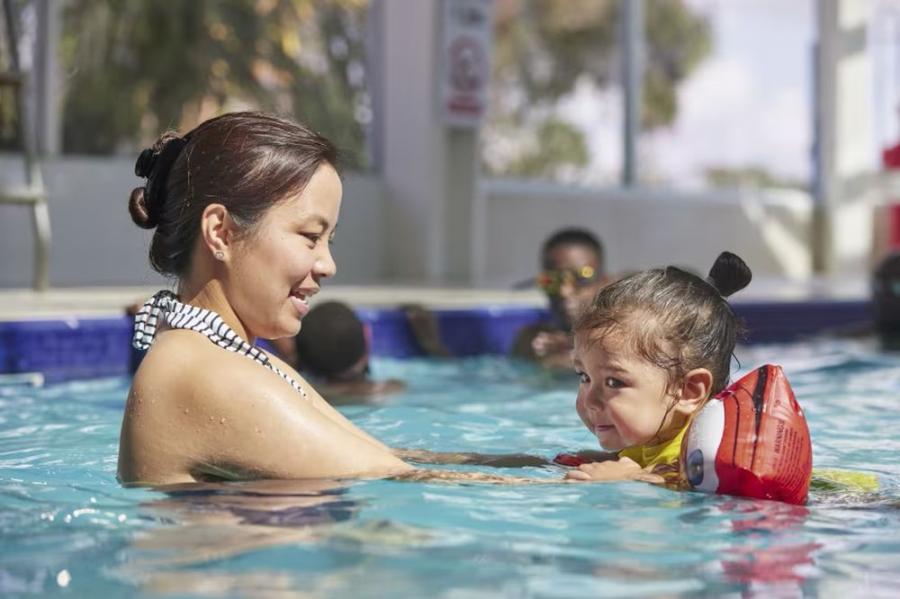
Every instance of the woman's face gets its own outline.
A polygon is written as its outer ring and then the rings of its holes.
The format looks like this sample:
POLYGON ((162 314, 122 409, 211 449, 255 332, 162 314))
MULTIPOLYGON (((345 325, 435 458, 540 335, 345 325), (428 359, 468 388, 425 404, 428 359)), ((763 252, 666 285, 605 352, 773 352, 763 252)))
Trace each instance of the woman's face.
POLYGON ((302 192, 277 203, 270 208, 250 232, 235 241, 234 257, 225 282, 228 300, 250 337, 277 338, 296 335, 300 331, 301 320, 309 310, 308 301, 319 289, 323 278, 333 276, 337 270, 328 245, 332 241, 340 210, 342 187, 340 179, 332 166, 323 163, 315 172, 302 192))
POLYGON ((598 339, 589 339, 587 334, 577 334, 575 338, 574 363, 580 382, 576 405, 577 412, 585 425, 598 439, 604 449, 616 451, 636 445, 653 444, 667 440, 673 419, 670 410, 677 398, 668 392, 668 379, 666 371, 629 351, 620 334, 611 332, 598 339))

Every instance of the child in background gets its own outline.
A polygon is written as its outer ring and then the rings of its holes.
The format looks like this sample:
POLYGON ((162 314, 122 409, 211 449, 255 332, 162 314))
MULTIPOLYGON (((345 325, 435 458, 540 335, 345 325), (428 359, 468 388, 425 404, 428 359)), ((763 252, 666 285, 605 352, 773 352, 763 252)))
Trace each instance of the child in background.
POLYGON ((553 321, 537 323, 525 326, 517 334, 512 347, 512 355, 536 362, 546 367, 571 369, 572 325, 575 318, 581 310, 608 281, 605 268, 605 253, 601 241, 590 231, 577 228, 566 228, 553 233, 543 244, 540 256, 542 272, 534 281, 546 294, 553 321))
POLYGON ((314 378, 321 393, 333 405, 341 403, 360 402, 372 397, 382 396, 403 391, 406 385, 397 379, 375 380, 370 377, 369 352, 369 335, 365 325, 348 305, 335 301, 315 305, 305 317, 301 331, 294 339, 295 363, 300 371, 314 378))
POLYGON ((643 271, 605 287, 574 324, 574 364, 581 381, 575 406, 581 419, 605 449, 616 453, 582 452, 578 458, 590 460, 567 474, 569 480, 618 480, 635 479, 669 483, 677 482, 681 441, 692 416, 708 399, 726 387, 740 323, 725 298, 749 284, 752 272, 738 256, 723 251, 705 279, 675 267, 643 271))

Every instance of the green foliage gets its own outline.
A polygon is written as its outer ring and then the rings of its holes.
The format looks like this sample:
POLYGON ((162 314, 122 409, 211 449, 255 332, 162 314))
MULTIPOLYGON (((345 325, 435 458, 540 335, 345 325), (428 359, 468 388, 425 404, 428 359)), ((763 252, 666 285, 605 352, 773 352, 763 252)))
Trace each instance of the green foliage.
MULTIPOLYGON (((296 116, 337 142, 348 166, 366 166, 365 131, 371 115, 363 65, 367 0, 69 0, 63 5, 61 51, 66 91, 63 108, 63 145, 66 152, 100 154, 130 150, 149 144, 166 128, 185 130, 222 111, 253 108, 296 116)), ((618 0, 497 0, 493 105, 485 136, 515 149, 486 167, 492 174, 554 177, 590 162, 584 135, 554 110, 558 101, 572 92, 577 82, 587 80, 602 88, 618 78, 618 0)), ((648 129, 671 123, 677 114, 677 86, 709 52, 709 25, 686 7, 682 0, 648 0, 646 4, 647 62, 642 123, 648 129)))
MULTIPOLYGON (((17 106, 19 95, 20 81, 16 75, 13 62, 12 47, 9 34, 11 25, 13 30, 17 32, 21 30, 21 24, 17 20, 12 24, 6 22, 6 10, 0 10, 0 150, 21 150, 21 141, 19 133, 19 110, 17 106)), ((21 10, 21 2, 13 1, 12 6, 14 15, 18 15, 21 10)))
MULTIPOLYGON (((486 127, 485 138, 522 136, 519 131, 540 132, 548 121, 559 121, 554 105, 574 90, 579 81, 588 81, 600 89, 620 79, 618 0, 498 0, 491 118, 486 127)), ((677 115, 677 87, 710 52, 710 25, 686 6, 682 0, 648 0, 645 4, 645 64, 642 125, 647 130, 671 124, 677 115)), ((588 160, 583 154, 584 140, 579 144, 564 145, 553 155, 541 147, 520 147, 518 152, 504 159, 486 159, 486 171, 498 175, 526 174, 539 175, 560 171, 563 166, 583 166, 588 160), (532 173, 522 172, 523 165, 533 165, 538 170, 532 173)), ((573 139, 583 134, 571 127, 569 135, 573 139)))
POLYGON ((566 168, 588 165, 589 160, 588 150, 582 133, 569 123, 555 118, 549 118, 540 122, 535 142, 531 150, 521 155, 507 166, 506 174, 510 176, 529 177, 558 178, 566 168), (563 163, 557 159, 561 156, 565 156, 567 160, 563 163))
POLYGON ((63 145, 66 152, 106 153, 150 144, 164 128, 185 130, 214 115, 235 109, 258 109, 296 116, 334 140, 345 151, 345 159, 351 166, 364 166, 364 131, 368 102, 363 67, 366 3, 360 0, 193 0, 71 0, 64 6, 61 58, 66 74, 66 92, 63 110, 63 145))

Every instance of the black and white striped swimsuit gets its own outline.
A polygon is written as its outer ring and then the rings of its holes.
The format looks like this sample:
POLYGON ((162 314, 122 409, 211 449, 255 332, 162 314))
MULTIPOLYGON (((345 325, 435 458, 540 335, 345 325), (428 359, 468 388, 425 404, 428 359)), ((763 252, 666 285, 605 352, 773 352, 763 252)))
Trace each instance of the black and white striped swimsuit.
POLYGON ((158 323, 161 318, 170 328, 192 330, 204 335, 219 347, 245 356, 261 364, 281 377, 306 399, 307 395, 304 389, 291 377, 275 366, 264 352, 245 341, 226 324, 217 313, 180 302, 175 294, 166 290, 158 292, 145 303, 135 316, 135 326, 132 344, 136 349, 147 350, 153 342, 158 331, 158 323))

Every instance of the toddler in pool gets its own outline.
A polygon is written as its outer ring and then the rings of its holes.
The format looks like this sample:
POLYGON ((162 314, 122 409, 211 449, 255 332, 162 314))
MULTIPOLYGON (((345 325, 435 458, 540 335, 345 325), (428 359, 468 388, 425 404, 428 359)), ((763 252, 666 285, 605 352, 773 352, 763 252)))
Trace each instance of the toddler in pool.
POLYGON ((581 381, 575 406, 582 421, 608 452, 580 452, 580 465, 565 476, 571 480, 614 480, 637 479, 677 485, 679 478, 679 456, 682 439, 692 416, 708 399, 727 387, 732 355, 740 325, 726 298, 751 282, 751 271, 738 256, 724 251, 716 260, 706 279, 673 266, 640 272, 603 288, 574 324, 574 364, 581 381))

